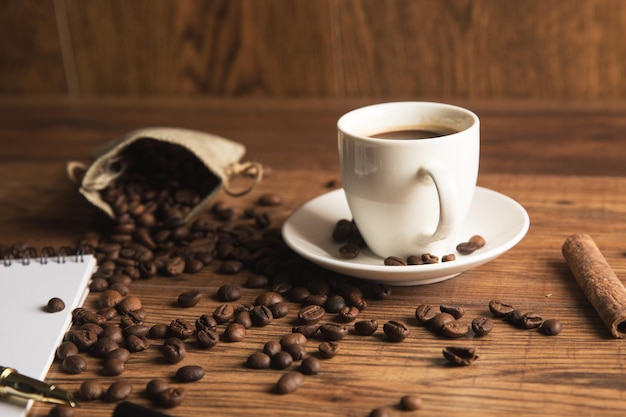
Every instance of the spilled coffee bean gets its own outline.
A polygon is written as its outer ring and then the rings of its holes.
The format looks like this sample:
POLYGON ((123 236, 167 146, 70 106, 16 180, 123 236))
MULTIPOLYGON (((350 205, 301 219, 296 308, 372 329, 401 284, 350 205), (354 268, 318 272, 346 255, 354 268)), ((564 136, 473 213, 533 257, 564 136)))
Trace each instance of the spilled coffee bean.
POLYGON ((444 357, 448 360, 451 364, 461 366, 467 366, 473 363, 479 357, 476 353, 474 348, 468 347, 460 347, 450 346, 444 348, 442 352, 444 357))

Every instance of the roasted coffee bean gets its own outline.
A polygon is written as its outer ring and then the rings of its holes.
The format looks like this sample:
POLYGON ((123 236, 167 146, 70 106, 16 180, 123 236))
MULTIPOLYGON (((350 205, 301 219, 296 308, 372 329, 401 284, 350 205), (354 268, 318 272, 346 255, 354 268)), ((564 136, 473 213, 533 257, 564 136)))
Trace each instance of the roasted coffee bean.
POLYGON ((283 202, 282 198, 279 194, 273 193, 267 193, 262 195, 261 195, 258 200, 258 204, 262 206, 277 206, 282 204, 283 202))
POLYGON ((227 260, 222 263, 219 267, 217 271, 218 273, 226 275, 234 275, 238 273, 242 270, 244 266, 242 262, 237 260, 227 260))
POLYGON ((493 322, 490 318, 486 317, 477 317, 473 319, 471 325, 472 329, 475 334, 480 337, 485 336, 490 333, 493 328, 493 322))
POLYGON ((271 358, 268 354, 261 352, 255 352, 248 356, 246 363, 247 367, 254 369, 266 369, 270 368, 271 364, 271 358))
POLYGON ((378 321, 374 319, 368 320, 362 320, 355 323, 354 327, 357 333, 364 336, 369 336, 375 333, 378 327, 378 321))
POLYGON ((60 344, 57 348, 55 352, 56 359, 62 362, 66 357, 76 355, 79 353, 79 349, 73 342, 69 341, 65 341, 60 344))
POLYGON ((349 220, 341 219, 336 223, 332 233, 332 239, 337 243, 342 243, 347 241, 352 235, 355 227, 354 223, 349 220))
POLYGON ((524 313, 519 310, 515 309, 509 313, 505 316, 505 320, 515 326, 520 328, 523 326, 522 319, 524 313))
POLYGON ((300 372, 306 375, 314 375, 318 374, 321 368, 321 363, 319 359, 313 356, 310 356, 305 358, 302 362, 300 366, 300 372))
POLYGON ((116 348, 118 349, 113 350, 106 354, 105 359, 117 359, 126 362, 130 359, 131 353, 128 349, 122 347, 116 348))
POLYGON ((344 297, 346 301, 346 305, 351 306, 357 307, 360 311, 362 311, 367 307, 367 303, 363 297, 362 295, 358 295, 358 294, 353 293, 348 295, 344 295, 344 297))
POLYGON ((415 315, 416 319, 419 324, 425 325, 436 316, 440 312, 435 308, 426 304, 421 304, 416 308, 415 315))
POLYGON ((292 332, 295 333, 300 333, 304 335, 305 337, 309 338, 313 336, 319 331, 320 325, 316 323, 315 324, 303 325, 297 326, 292 328, 292 332))
POLYGON ((196 332, 196 338, 200 346, 204 348, 211 348, 217 345, 220 338, 218 334, 215 330, 201 329, 196 332))
POLYGON ((123 329, 123 333, 125 337, 132 335, 143 337, 146 337, 149 333, 150 329, 148 326, 141 324, 135 324, 128 326, 123 329))
POLYGON ((313 305, 319 306, 323 306, 327 303, 328 295, 324 294, 309 294, 311 295, 307 296, 305 300, 303 300, 302 304, 306 306, 313 305))
POLYGON ((333 323, 328 323, 320 326, 319 330, 323 336, 327 341, 337 341, 343 339, 347 335, 348 331, 347 327, 344 325, 333 323))
POLYGON ((160 339, 164 338, 168 335, 168 331, 169 327, 165 324, 156 324, 151 327, 149 331, 148 336, 153 339, 160 339))
POLYGON ((504 318, 510 313, 514 310, 514 307, 508 304, 501 302, 497 300, 491 300, 489 303, 489 308, 490 312, 494 315, 494 317, 500 318, 504 318))
POLYGON ((79 350, 79 351, 83 352, 89 350, 98 340, 98 335, 96 332, 89 330, 75 330, 70 333, 72 334, 71 341, 75 343, 79 350))
POLYGON ((454 316, 448 313, 439 312, 428 323, 428 327, 433 331, 437 333, 442 332, 443 328, 446 323, 455 321, 454 316))
POLYGON ((117 292, 123 296, 123 297, 129 295, 130 291, 130 287, 126 284, 118 283, 114 283, 109 286, 109 290, 112 290, 117 292))
POLYGON ((267 277, 263 275, 257 274, 253 274, 248 277, 246 281, 246 287, 256 289, 267 287, 270 283, 270 279, 267 277))
POLYGON ((464 316, 465 312, 465 309, 461 307, 445 305, 440 305, 440 311, 443 313, 447 313, 452 315, 457 320, 464 316))
POLYGON ((179 294, 177 298, 177 303, 182 307, 187 308, 192 307, 198 304, 202 297, 200 291, 196 290, 189 290, 179 294))
POLYGON ((78 319, 75 323, 92 323, 100 325, 103 325, 107 320, 105 317, 92 311, 84 310, 78 319))
POLYGON ((451 321, 444 324, 442 330, 441 329, 442 334, 448 337, 455 338, 466 336, 469 331, 469 326, 465 323, 457 321, 451 321))
POLYGON ((324 308, 327 312, 332 313, 338 313, 346 306, 344 298, 340 295, 336 294, 333 294, 328 296, 324 304, 324 308))
POLYGON ((424 263, 421 256, 416 255, 412 255, 408 257, 407 256, 406 263, 408 265, 423 265, 424 263))
POLYGON ((543 324, 543 319, 537 314, 531 312, 527 312, 522 315, 520 322, 520 326, 525 329, 531 329, 538 328, 543 324))
POLYGON ((263 353, 271 357, 275 355, 277 353, 282 350, 282 346, 281 346, 280 342, 273 340, 265 343, 263 349, 263 353))
POLYGON ((114 381, 108 388, 104 394, 103 399, 108 402, 112 403, 122 401, 129 397, 133 390, 132 386, 129 382, 123 381, 114 381))
POLYGON ((156 378, 158 379, 153 379, 148 382, 146 386, 146 390, 145 391, 146 395, 149 399, 156 400, 159 393, 170 387, 168 381, 164 379, 156 378))
POLYGON ((256 298, 254 304, 257 305, 272 306, 270 305, 278 303, 284 301, 284 297, 280 294, 272 291, 268 291, 261 294, 256 298))
POLYGON ((180 368, 176 371, 175 378, 178 382, 186 383, 193 382, 200 380, 204 375, 205 371, 201 366, 195 365, 188 365, 180 368))
POLYGON ((149 348, 150 344, 149 340, 146 337, 142 336, 133 335, 129 335, 126 339, 125 345, 127 349, 131 352, 138 352, 143 351, 149 348))
POLYGON ((92 275, 92 279, 89 285, 89 288, 91 292, 101 292, 105 290, 109 287, 109 285, 108 281, 104 278, 93 278, 93 276, 92 275))
POLYGON ((101 308, 111 307, 115 307, 124 297, 121 293, 117 291, 112 289, 108 289, 100 293, 98 299, 98 306, 101 308))
POLYGON ((293 361, 293 358, 289 352, 282 350, 271 357, 271 367, 275 369, 279 369, 280 370, 285 369, 292 365, 293 361))
POLYGON ((471 254, 477 250, 478 248, 477 244, 473 242, 461 242, 463 243, 459 243, 456 247, 457 252, 461 254, 462 255, 467 255, 471 254))
POLYGON ((298 311, 297 316, 299 320, 302 324, 313 324, 319 322, 326 314, 325 310, 322 306, 318 305, 309 305, 304 307, 298 311))
POLYGON ((295 392, 304 382, 304 378, 303 374, 297 371, 291 371, 281 376, 276 385, 276 392, 279 394, 286 394, 295 392))
POLYGON ((103 363, 102 367, 101 374, 107 376, 117 376, 123 373, 125 369, 126 364, 123 360, 112 358, 114 359, 106 359, 103 363))
POLYGON ((195 322, 196 331, 197 330, 216 330, 217 326, 217 322, 212 315, 201 315, 195 322))
POLYGON ((387 322, 383 326, 383 330, 385 334, 390 340, 395 342, 399 342, 407 338, 409 334, 409 327, 401 321, 392 320, 387 322))
POLYGON ((423 403, 421 397, 414 395, 406 395, 401 398, 400 402, 400 406, 401 410, 408 411, 413 411, 422 409, 422 405, 423 403))
POLYGON ((245 338, 246 334, 246 327, 238 323, 230 323, 226 328, 224 332, 224 340, 228 342, 240 342, 245 338))
POLYGON ((310 291, 305 287, 301 286, 295 286, 297 287, 292 287, 292 288, 289 293, 289 297, 293 302, 298 303, 303 303, 307 298, 307 297, 311 295, 310 291))
POLYGON ((228 302, 239 300, 241 297, 241 291, 239 287, 234 285, 223 285, 218 288, 217 293, 217 297, 219 301, 228 302))
POLYGON ((307 288, 311 294, 329 295, 330 291, 330 286, 328 282, 324 279, 311 279, 307 284, 307 288))
POLYGON ((473 235, 469 240, 469 242, 475 244, 479 249, 485 246, 486 242, 486 241, 483 236, 477 235, 473 235))
POLYGON ((213 317, 218 324, 223 324, 231 320, 234 316, 234 309, 232 305, 228 304, 222 304, 217 307, 213 312, 213 317))
POLYGON ((301 344, 291 344, 283 347, 283 350, 289 353, 292 357, 294 361, 299 361, 306 357, 307 356, 307 352, 305 346, 301 344))
POLYGON ((166 362, 171 363, 177 363, 184 359, 186 355, 186 350, 185 343, 181 339, 174 337, 165 340, 161 348, 161 352, 166 362))
POLYGON ((549 336, 555 336, 561 333, 562 329, 562 326, 560 322, 554 319, 548 319, 543 322, 539 328, 539 331, 543 334, 549 336))
POLYGON ((276 303, 269 306, 271 313, 272 311, 273 318, 281 318, 286 316, 289 312, 289 305, 286 303, 276 303))
POLYGON ((101 337, 100 335, 103 333, 104 329, 102 326, 92 323, 85 323, 80 326, 80 330, 85 330, 90 331, 101 337))
POLYGON ((178 256, 174 256, 166 262, 165 267, 165 271, 167 275, 172 276, 177 276, 181 274, 185 271, 186 266, 185 261, 182 257, 178 256))
POLYGON ((344 259, 353 259, 357 257, 360 253, 360 249, 359 245, 353 242, 349 242, 340 246, 338 250, 340 257, 344 259))
POLYGON ((252 327, 253 325, 251 316, 250 311, 246 310, 244 310, 236 313, 234 319, 235 322, 240 324, 246 328, 247 329, 252 327))
POLYGON ((156 401, 159 406, 166 408, 172 408, 180 405, 184 400, 186 396, 186 390, 181 387, 171 387, 165 389, 158 394, 156 401))
POLYGON ((453 254, 447 254, 442 256, 442 262, 449 262, 454 261, 456 260, 456 256, 453 254))
POLYGON ((113 307, 104 307, 106 308, 102 308, 95 313, 102 316, 107 320, 112 320, 118 314, 117 310, 113 307))
POLYGON ((282 295, 285 295, 289 293, 293 287, 294 286, 290 283, 292 282, 283 281, 279 281, 272 285, 271 290, 272 291, 276 292, 282 295))
POLYGON ((67 356, 62 362, 62 367, 65 372, 69 374, 79 374, 87 369, 87 365, 86 360, 80 355, 73 355, 71 356, 67 356))
POLYGON ((50 298, 45 308, 46 311, 50 313, 54 313, 62 311, 65 309, 65 305, 64 301, 60 298, 56 297, 50 298))
POLYGON ((250 313, 251 318, 254 326, 262 327, 267 325, 273 321, 273 315, 269 307, 265 305, 256 305, 250 313))
POLYGON ((119 344, 121 344, 124 342, 124 338, 123 331, 120 327, 116 326, 108 326, 104 328, 102 332, 99 336, 101 338, 109 338, 119 344))
POLYGON ((283 349, 287 346, 296 344, 297 345, 302 345, 306 344, 307 340, 307 337, 300 333, 289 333, 281 337, 280 341, 280 345, 283 349))
POLYGON ((390 256, 384 259, 384 265, 389 266, 405 266, 407 265, 407 261, 399 257, 395 256, 390 256))
POLYGON ((117 309, 124 314, 134 311, 142 309, 142 303, 140 299, 136 296, 132 295, 128 295, 121 300, 117 305, 117 309))
POLYGON ((355 320, 356 320, 359 315, 360 311, 357 307, 351 306, 345 306, 339 313, 339 319, 344 322, 351 322, 355 320))
POLYGON ((382 300, 386 299, 390 297, 392 293, 391 288, 385 285, 381 284, 371 285, 369 291, 369 295, 372 299, 377 300, 382 300))
POLYGON ((185 262, 185 272, 189 274, 194 274, 203 270, 201 269, 204 268, 204 263, 203 261, 199 259, 194 258, 192 259, 187 259, 185 262))
POLYGON ((323 342, 318 345, 318 350, 320 354, 323 358, 330 358, 334 357, 338 353, 340 349, 340 345, 338 343, 330 341, 325 341, 327 342, 323 342))
POLYGON ((104 390, 103 385, 99 381, 95 380, 86 380, 81 383, 78 393, 79 398, 85 401, 91 401, 100 399, 102 397, 104 390))
POLYGON ((474 362, 479 357, 476 353, 474 348, 468 347, 455 347, 451 346, 449 347, 445 347, 442 352, 444 357, 452 364, 462 366, 467 366, 474 362))
POLYGON ((101 338, 90 348, 89 353, 95 357, 102 358, 106 356, 110 352, 119 348, 119 344, 110 338, 104 337, 106 338, 101 338))
POLYGON ((424 263, 425 264, 437 264, 439 261, 439 257, 429 253, 426 253, 421 255, 422 260, 424 263))

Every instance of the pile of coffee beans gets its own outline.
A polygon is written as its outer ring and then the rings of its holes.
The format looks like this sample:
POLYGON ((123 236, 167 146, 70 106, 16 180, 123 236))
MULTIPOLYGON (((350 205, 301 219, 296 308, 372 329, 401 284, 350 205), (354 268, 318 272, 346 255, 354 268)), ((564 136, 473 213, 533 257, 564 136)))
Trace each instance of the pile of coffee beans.
MULTIPOLYGON (((335 223, 332 233, 332 240, 336 243, 340 244, 338 251, 339 256, 344 259, 355 259, 367 245, 359 231, 357 226, 354 220, 341 219, 335 223)), ((384 266, 400 266, 415 265, 436 264, 440 262, 440 258, 430 253, 424 253, 422 254, 412 255, 405 258, 397 256, 388 256, 383 261, 384 266)), ((468 242, 463 242, 455 246, 460 255, 468 255, 483 247, 486 243, 485 239, 479 235, 475 235, 470 238, 468 242)), ((452 253, 441 256, 441 262, 448 262, 456 260, 456 255, 452 253)))

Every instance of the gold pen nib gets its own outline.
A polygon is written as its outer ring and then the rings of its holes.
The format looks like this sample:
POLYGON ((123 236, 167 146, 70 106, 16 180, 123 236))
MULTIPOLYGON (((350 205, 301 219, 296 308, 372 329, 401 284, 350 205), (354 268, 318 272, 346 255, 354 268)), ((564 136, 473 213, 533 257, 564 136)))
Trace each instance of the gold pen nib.
POLYGON ((52 385, 20 374, 12 368, 0 368, 0 394, 12 396, 44 402, 65 405, 77 408, 78 404, 69 392, 52 385))

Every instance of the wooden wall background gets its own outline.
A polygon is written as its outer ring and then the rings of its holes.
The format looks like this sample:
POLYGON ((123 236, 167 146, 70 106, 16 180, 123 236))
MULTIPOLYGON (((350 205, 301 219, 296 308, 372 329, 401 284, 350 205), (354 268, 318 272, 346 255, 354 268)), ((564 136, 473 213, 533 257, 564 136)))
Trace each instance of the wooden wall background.
POLYGON ((84 97, 125 96, 348 97, 376 97, 393 96, 481 98, 612 99, 626 98, 625 67, 626 57, 626 1, 617 0, 1 0, 0 5, 0 96, 61 96, 84 97))

